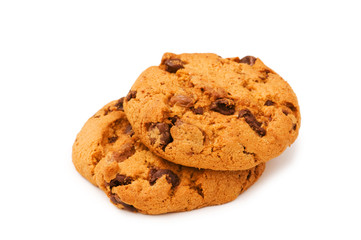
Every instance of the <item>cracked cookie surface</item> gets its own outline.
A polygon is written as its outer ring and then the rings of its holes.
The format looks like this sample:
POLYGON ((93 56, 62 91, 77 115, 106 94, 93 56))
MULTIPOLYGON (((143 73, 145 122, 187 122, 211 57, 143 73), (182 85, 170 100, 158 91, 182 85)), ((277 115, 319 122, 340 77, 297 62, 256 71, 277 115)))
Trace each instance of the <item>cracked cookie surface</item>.
POLYGON ((221 204, 231 201, 248 188, 261 176, 265 168, 265 164, 261 164, 251 169, 242 171, 221 171, 205 170, 181 166, 167 161, 150 152, 147 147, 143 145, 133 131, 122 109, 123 99, 109 103, 88 120, 78 135, 73 148, 73 161, 76 168, 82 175, 105 192, 113 204, 119 208, 146 214, 160 214, 170 212, 187 211, 208 206, 221 204))
POLYGON ((240 59, 236 57, 225 59, 213 54, 177 54, 165 53, 160 65, 151 67, 144 71, 135 82, 124 103, 124 110, 134 130, 144 144, 152 151, 158 155, 172 162, 186 166, 218 170, 241 170, 248 169, 280 155, 297 138, 300 125, 300 112, 297 98, 289 84, 271 69, 264 65, 260 59, 250 56, 240 59))

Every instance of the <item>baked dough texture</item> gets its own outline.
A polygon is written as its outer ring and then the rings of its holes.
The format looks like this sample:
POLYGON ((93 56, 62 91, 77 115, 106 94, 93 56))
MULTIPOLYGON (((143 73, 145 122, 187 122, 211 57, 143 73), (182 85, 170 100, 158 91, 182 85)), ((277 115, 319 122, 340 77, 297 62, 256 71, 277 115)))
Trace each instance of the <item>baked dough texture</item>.
POLYGON ((262 163, 250 169, 241 171, 217 171, 187 167, 169 162, 152 153, 148 148, 141 143, 138 136, 134 132, 123 111, 124 98, 106 105, 87 121, 78 135, 73 146, 73 163, 80 174, 104 191, 114 205, 119 208, 146 214, 158 214, 185 211, 213 205, 223 204, 233 200, 258 180, 265 168, 266 164, 262 163))
POLYGON ((191 167, 216 170, 246 170, 256 166, 280 155, 297 138, 300 126, 300 110, 296 96, 289 84, 259 59, 251 56, 241 58, 223 58, 214 54, 181 54, 165 53, 159 66, 154 66, 147 69, 141 74, 132 87, 124 102, 125 113, 135 132, 140 139, 152 152, 165 159, 174 163, 191 167))

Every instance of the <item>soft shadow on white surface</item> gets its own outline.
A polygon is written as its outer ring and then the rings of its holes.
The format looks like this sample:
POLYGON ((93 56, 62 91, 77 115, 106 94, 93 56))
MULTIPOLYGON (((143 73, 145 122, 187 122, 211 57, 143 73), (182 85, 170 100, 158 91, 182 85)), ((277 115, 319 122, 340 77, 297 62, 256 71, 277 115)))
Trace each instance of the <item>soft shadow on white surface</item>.
POLYGON ((275 176, 279 174, 280 171, 284 171, 289 166, 293 163, 298 150, 298 140, 293 145, 285 150, 280 156, 273 159, 267 162, 265 171, 258 181, 246 191, 239 196, 238 198, 231 202, 216 206, 211 206, 193 210, 185 212, 169 213, 158 215, 145 215, 139 214, 143 217, 151 219, 152 218, 160 219, 164 218, 173 217, 187 217, 195 216, 198 214, 211 216, 218 213, 219 214, 222 212, 221 207, 224 211, 228 211, 232 212, 231 208, 235 208, 237 204, 241 204, 241 201, 244 201, 243 197, 244 198, 252 197, 252 192, 257 191, 262 184, 265 183, 275 176))
POLYGON ((292 146, 288 148, 279 156, 275 158, 270 160, 266 163, 266 167, 265 171, 259 180, 259 182, 267 181, 275 175, 276 175, 281 171, 285 170, 289 165, 293 163, 294 160, 298 150, 299 141, 296 141, 292 146))

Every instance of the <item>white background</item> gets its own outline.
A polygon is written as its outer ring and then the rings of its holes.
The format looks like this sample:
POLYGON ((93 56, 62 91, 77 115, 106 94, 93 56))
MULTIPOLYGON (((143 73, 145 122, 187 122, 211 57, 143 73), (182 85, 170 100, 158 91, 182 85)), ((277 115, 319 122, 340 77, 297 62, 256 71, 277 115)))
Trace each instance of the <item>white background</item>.
POLYGON ((1 158, 0 239, 63 239, 67 237, 79 239, 283 239, 361 239, 361 207, 360 107, 361 59, 360 35, 361 17, 359 1, 184 1, 21 1, 0 1, 0 113, 1 158), (71 161, 71 148, 76 135, 86 120, 105 104, 126 94, 138 75, 149 66, 159 64, 162 54, 167 51, 176 53, 191 52, 213 52, 225 57, 253 55, 258 57, 290 83, 298 97, 301 108, 302 124, 298 140, 281 156, 270 161, 263 176, 251 189, 229 204, 182 213, 148 216, 119 210, 111 204, 103 192, 91 185, 76 172, 71 161))

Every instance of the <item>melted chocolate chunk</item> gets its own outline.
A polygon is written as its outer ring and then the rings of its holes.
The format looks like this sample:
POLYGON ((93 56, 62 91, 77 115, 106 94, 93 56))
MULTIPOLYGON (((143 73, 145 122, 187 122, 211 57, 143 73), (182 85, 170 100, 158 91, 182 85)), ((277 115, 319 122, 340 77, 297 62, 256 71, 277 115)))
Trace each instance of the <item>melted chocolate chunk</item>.
POLYGON ((124 208, 126 210, 134 212, 137 212, 137 209, 132 205, 127 204, 121 201, 118 203, 121 204, 124 208))
MULTIPOLYGON (((173 139, 170 133, 170 127, 168 124, 164 123, 152 123, 149 129, 151 130, 155 128, 156 128, 159 130, 160 136, 159 141, 160 139, 160 144, 164 149, 171 141, 172 143, 173 139)), ((155 141, 155 140, 151 140, 153 143, 154 145, 155 141)))
POLYGON ((297 110, 297 109, 292 103, 288 102, 287 102, 283 104, 294 112, 298 111, 297 110))
POLYGON ((263 69, 265 70, 261 70, 260 73, 261 74, 263 75, 259 77, 262 81, 264 83, 266 83, 269 76, 269 73, 271 73, 271 71, 267 69, 263 69))
POLYGON ((262 123, 258 122, 254 115, 252 114, 250 110, 246 109, 240 110, 238 118, 244 118, 246 122, 258 135, 262 137, 266 135, 266 131, 265 129, 261 127, 262 123))
POLYGON ((239 60, 239 63, 243 63, 247 64, 251 66, 254 65, 257 59, 258 58, 256 58, 252 56, 247 56, 239 60))
POLYGON ((203 189, 201 184, 199 184, 190 188, 196 191, 197 191, 198 195, 199 194, 203 199, 204 197, 203 189))
POLYGON ((115 194, 111 194, 110 196, 110 200, 115 204, 120 204, 121 202, 121 201, 117 195, 115 194))
POLYGON ((233 101, 234 100, 224 98, 214 101, 210 106, 210 110, 221 113, 221 114, 226 115, 233 115, 235 111, 235 105, 233 101))
POLYGON ((287 116, 288 116, 289 112, 286 110, 282 110, 283 114, 287 116))
POLYGON ((123 97, 119 99, 115 105, 115 107, 118 109, 116 110, 124 111, 123 105, 124 101, 124 97, 123 97))
POLYGON ((129 101, 133 98, 136 98, 137 91, 131 91, 133 90, 129 91, 128 95, 126 96, 126 100, 129 101))
POLYGON ((184 68, 183 63, 180 59, 166 59, 164 63, 166 67, 166 71, 170 72, 171 73, 175 73, 180 69, 184 68))
POLYGON ((133 206, 125 203, 121 201, 119 197, 115 194, 112 193, 110 196, 110 200, 115 204, 117 205, 120 204, 124 207, 124 209, 134 212, 137 212, 137 209, 133 206))
POLYGON ((112 136, 114 137, 109 137, 108 139, 108 143, 114 143, 118 138, 118 136, 112 136))
POLYGON ((247 181, 249 181, 252 175, 252 171, 250 170, 248 170, 247 181))
POLYGON ((169 102, 171 106, 176 105, 183 107, 189 107, 193 106, 193 99, 187 96, 183 95, 176 95, 172 97, 171 97, 169 101, 169 102))
POLYGON ((127 185, 132 184, 130 183, 134 180, 130 177, 128 177, 124 175, 118 174, 117 174, 115 178, 116 179, 111 180, 109 183, 109 187, 111 188, 119 186, 127 185))
POLYGON ((119 150, 119 151, 114 152, 112 158, 117 162, 122 162, 130 157, 135 154, 135 149, 133 145, 129 143, 122 145, 119 150))
POLYGON ((171 170, 165 169, 153 169, 155 168, 151 169, 149 174, 150 180, 149 179, 150 185, 154 185, 156 181, 164 175, 166 175, 166 179, 168 183, 172 184, 172 186, 173 188, 179 185, 180 181, 179 177, 173 172, 171 170))
POLYGON ((203 115, 204 111, 204 108, 203 107, 200 107, 196 108, 191 108, 192 112, 197 115, 203 115))
POLYGON ((124 130, 124 133, 131 136, 131 138, 134 134, 134 132, 131 125, 130 124, 126 126, 124 130))
POLYGON ((269 100, 267 100, 264 105, 267 106, 273 106, 275 103, 273 101, 269 100))
POLYGON ((170 117, 168 118, 174 126, 176 123, 179 119, 179 117, 177 116, 173 116, 175 117, 170 117))
POLYGON ((110 109, 110 108, 109 106, 108 108, 104 110, 104 116, 109 115, 107 114, 111 112, 114 111, 110 109))

